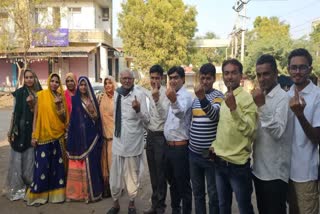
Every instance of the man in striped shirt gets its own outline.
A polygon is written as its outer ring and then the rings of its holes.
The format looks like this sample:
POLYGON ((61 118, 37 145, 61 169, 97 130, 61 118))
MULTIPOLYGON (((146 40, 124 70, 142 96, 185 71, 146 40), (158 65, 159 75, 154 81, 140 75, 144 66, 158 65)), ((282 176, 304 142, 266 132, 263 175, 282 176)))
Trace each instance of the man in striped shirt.
POLYGON ((214 164, 212 160, 210 160, 208 155, 209 148, 216 137, 216 133, 219 117, 220 105, 223 99, 223 93, 213 88, 213 84, 215 81, 216 70, 213 64, 207 63, 200 68, 199 85, 194 88, 196 97, 193 102, 192 107, 192 120, 190 128, 189 155, 190 173, 195 201, 195 208, 196 214, 206 214, 205 183, 205 178, 207 182, 207 190, 209 198, 209 214, 219 213, 219 209, 217 193, 215 181, 215 175, 214 164))

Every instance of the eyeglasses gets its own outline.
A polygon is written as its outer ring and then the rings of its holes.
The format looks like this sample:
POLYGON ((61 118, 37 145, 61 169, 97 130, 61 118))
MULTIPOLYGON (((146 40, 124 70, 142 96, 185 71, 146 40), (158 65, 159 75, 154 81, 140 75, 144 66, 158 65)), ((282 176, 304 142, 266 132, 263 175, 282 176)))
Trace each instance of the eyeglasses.
POLYGON ((311 67, 310 66, 303 64, 301 65, 290 65, 289 67, 290 71, 298 71, 298 70, 302 72, 304 72, 309 71, 307 70, 311 67))

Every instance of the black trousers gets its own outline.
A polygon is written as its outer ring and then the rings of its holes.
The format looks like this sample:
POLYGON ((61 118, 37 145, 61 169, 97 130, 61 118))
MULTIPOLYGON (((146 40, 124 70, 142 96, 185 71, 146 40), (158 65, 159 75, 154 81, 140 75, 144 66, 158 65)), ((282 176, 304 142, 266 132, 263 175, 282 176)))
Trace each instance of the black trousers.
POLYGON ((172 214, 176 214, 181 213, 181 208, 180 204, 182 200, 182 214, 191 214, 192 208, 192 192, 190 180, 189 163, 188 152, 188 145, 178 146, 171 146, 167 145, 165 153, 166 159, 166 177, 170 186, 171 204, 172 210, 172 214))
POLYGON ((285 182, 279 179, 275 180, 268 181, 264 181, 259 179, 253 175, 253 178, 255 187, 257 203, 259 214, 286 214, 286 203, 288 188, 288 183, 285 182))
POLYGON ((152 198, 151 196, 152 203, 152 207, 160 213, 164 212, 165 207, 166 207, 165 203, 167 191, 167 185, 165 175, 165 157, 164 155, 166 142, 164 137, 163 132, 156 132, 148 131, 147 136, 146 153, 149 170, 151 183, 152 187, 152 198))

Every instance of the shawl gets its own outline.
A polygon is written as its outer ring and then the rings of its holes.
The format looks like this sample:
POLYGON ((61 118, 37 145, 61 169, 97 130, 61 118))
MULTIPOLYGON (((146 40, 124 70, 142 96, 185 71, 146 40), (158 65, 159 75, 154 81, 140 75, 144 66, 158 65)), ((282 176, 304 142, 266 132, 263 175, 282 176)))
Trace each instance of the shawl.
POLYGON ((34 96, 34 102, 36 102, 36 98, 34 93, 38 92, 38 91, 42 90, 41 86, 37 77, 35 73, 31 70, 27 70, 23 73, 30 72, 34 75, 34 84, 30 91, 25 85, 21 88, 17 89, 13 94, 15 98, 15 103, 13 115, 13 122, 11 130, 9 131, 12 141, 10 144, 13 150, 18 152, 22 152, 31 147, 31 137, 33 121, 33 113, 30 108, 26 100, 29 95, 34 96))
MULTIPOLYGON (((56 108, 56 104, 54 102, 54 96, 51 90, 50 86, 50 82, 53 76, 58 74, 54 73, 51 73, 48 79, 48 89, 41 91, 37 93, 38 96, 37 113, 35 129, 32 134, 32 138, 37 139, 39 144, 46 144, 58 139, 64 135, 67 127, 68 121, 68 114, 65 114, 66 119, 63 122, 60 118, 56 108)), ((60 85, 57 92, 61 94, 62 101, 65 112, 67 108, 65 98, 62 93, 63 93, 62 83, 60 77, 59 79, 60 85)))
POLYGON ((88 96, 97 114, 98 118, 92 118, 87 109, 85 104, 82 102, 81 97, 80 87, 77 88, 76 94, 72 98, 72 108, 69 126, 68 133, 67 148, 67 152, 69 159, 80 160, 86 158, 92 150, 98 146, 102 146, 102 129, 98 103, 91 85, 89 79, 83 76, 78 79, 78 87, 83 80, 87 85, 87 90, 88 96))
POLYGON ((133 90, 134 86, 134 84, 130 89, 126 89, 122 86, 116 89, 116 90, 118 93, 118 95, 116 100, 116 104, 115 121, 115 129, 114 133, 115 137, 116 137, 120 138, 121 134, 121 117, 122 113, 121 108, 121 98, 122 96, 126 96, 133 90))

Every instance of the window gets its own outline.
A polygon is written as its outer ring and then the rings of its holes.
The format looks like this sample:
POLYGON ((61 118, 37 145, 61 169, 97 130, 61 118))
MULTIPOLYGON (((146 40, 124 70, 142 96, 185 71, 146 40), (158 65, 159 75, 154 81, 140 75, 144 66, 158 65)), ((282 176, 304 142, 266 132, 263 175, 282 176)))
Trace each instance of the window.
POLYGON ((81 11, 82 11, 81 7, 69 7, 68 10, 68 24, 70 29, 80 29, 81 27, 81 22, 78 20, 81 20, 81 11))
POLYGON ((109 19, 109 8, 102 8, 102 21, 108 21, 109 19))
POLYGON ((45 19, 47 15, 47 8, 35 8, 35 24, 40 25, 44 24, 45 19))
POLYGON ((53 10, 53 25, 57 28, 59 28, 61 25, 61 18, 60 11, 60 7, 54 7, 53 10))
POLYGON ((3 26, 4 28, 7 24, 8 26, 8 14, 3 12, 1 12, 0 15, 0 30, 3 26))

